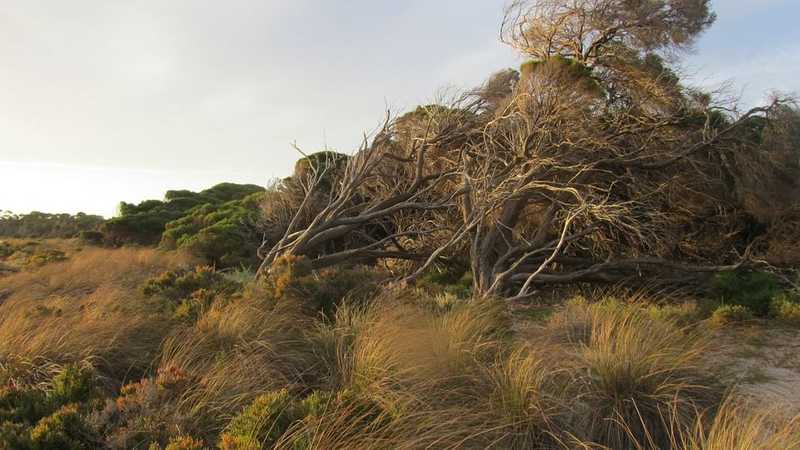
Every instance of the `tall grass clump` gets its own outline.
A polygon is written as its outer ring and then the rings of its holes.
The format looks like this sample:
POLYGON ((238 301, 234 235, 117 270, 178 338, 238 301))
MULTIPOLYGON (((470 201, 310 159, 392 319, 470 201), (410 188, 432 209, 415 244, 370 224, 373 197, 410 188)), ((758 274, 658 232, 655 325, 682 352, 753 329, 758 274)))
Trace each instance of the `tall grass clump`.
POLYGON ((681 328, 671 321, 653 318, 644 308, 607 301, 595 304, 574 303, 551 320, 548 332, 571 338, 561 349, 569 360, 565 366, 577 376, 574 385, 574 434, 584 441, 604 445, 611 448, 636 448, 638 444, 648 448, 667 448, 674 429, 685 429, 691 426, 698 410, 714 404, 719 399, 713 378, 709 376, 702 363, 707 351, 707 340, 697 332, 681 328))

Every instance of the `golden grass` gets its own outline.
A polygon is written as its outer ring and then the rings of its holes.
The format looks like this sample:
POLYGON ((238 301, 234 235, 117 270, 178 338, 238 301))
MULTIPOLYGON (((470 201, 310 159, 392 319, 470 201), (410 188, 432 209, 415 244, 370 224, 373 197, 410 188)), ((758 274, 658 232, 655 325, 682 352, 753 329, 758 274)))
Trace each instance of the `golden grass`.
POLYGON ((706 334, 682 326, 681 314, 662 314, 642 305, 608 301, 591 304, 581 299, 567 303, 548 319, 522 330, 513 324, 503 301, 430 298, 418 291, 388 287, 371 302, 345 301, 332 316, 311 317, 302 305, 274 297, 268 289, 253 284, 240 296, 215 301, 192 325, 178 326, 138 289, 146 278, 187 262, 183 257, 146 250, 85 250, 80 257, 5 278, 2 285, 14 292, 0 308, 0 370, 44 380, 62 363, 90 360, 105 376, 121 381, 150 367, 160 377, 177 374, 170 392, 143 411, 183 434, 214 443, 221 431, 231 433, 230 421, 265 393, 286 392, 293 412, 311 394, 326 399, 320 410, 294 419, 287 429, 275 430, 275 448, 338 449, 496 448, 509 449, 656 449, 719 450, 798 448, 798 421, 781 421, 774 415, 723 398, 724 388, 709 374, 706 334))
POLYGON ((729 397, 710 418, 703 414, 697 418, 695 427, 691 432, 685 433, 674 442, 673 447, 688 450, 784 450, 800 448, 800 416, 790 420, 781 416, 780 410, 761 407, 750 404, 739 402, 729 397))
POLYGON ((187 262, 186 257, 145 249, 91 249, 80 252, 80 256, 3 278, 0 284, 12 293, 0 306, 0 360, 36 360, 63 363, 90 359, 100 368, 102 373, 117 381, 138 375, 152 363, 161 341, 169 329, 169 320, 141 294, 138 287, 143 281, 159 272, 187 262))

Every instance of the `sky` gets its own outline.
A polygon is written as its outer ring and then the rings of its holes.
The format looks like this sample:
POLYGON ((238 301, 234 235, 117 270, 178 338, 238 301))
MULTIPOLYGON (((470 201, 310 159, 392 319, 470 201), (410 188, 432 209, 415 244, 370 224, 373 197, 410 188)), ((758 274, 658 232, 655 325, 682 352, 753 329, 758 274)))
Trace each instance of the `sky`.
MULTIPOLYGON (((271 179, 288 175, 298 155, 290 146, 294 142, 308 153, 327 147, 350 153, 357 146, 363 134, 376 128, 388 108, 398 113, 434 99, 442 90, 475 87, 496 70, 518 66, 522 60, 498 40, 499 25, 505 0, 291 0, 3 0, 0 4, 0 210, 114 214, 117 203, 159 198, 169 189, 202 189, 224 181, 266 185, 271 179)), ((760 102, 771 89, 800 92, 800 31, 795 23, 800 11, 798 0, 715 0, 718 22, 699 40, 695 50, 680 63, 691 84, 711 88, 729 82, 747 105, 760 102)))

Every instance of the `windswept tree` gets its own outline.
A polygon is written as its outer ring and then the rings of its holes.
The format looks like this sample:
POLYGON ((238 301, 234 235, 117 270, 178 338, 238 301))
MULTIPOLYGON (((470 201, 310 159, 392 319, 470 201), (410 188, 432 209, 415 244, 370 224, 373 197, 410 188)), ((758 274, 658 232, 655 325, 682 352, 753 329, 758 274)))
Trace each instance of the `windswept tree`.
POLYGON ((623 48, 647 51, 681 50, 690 47, 698 35, 713 23, 716 17, 710 10, 710 0, 515 0, 507 9, 502 28, 503 40, 522 53, 538 60, 544 60, 554 56, 561 56, 590 65, 601 63, 604 58, 615 56, 623 48))
POLYGON ((739 112, 732 104, 717 104, 712 96, 683 86, 662 57, 687 47, 715 19, 705 0, 545 0, 514 3, 507 11, 503 39, 531 59, 518 71, 504 71, 493 76, 483 87, 447 104, 426 106, 389 122, 349 160, 332 185, 326 204, 313 212, 313 218, 299 225, 328 170, 321 163, 309 174, 307 194, 282 238, 265 246, 262 274, 282 255, 306 256, 316 268, 343 262, 385 258, 413 260, 410 281, 435 264, 457 260, 467 261, 473 273, 475 291, 483 296, 528 297, 536 284, 581 281, 618 281, 635 277, 686 282, 702 274, 749 265, 764 255, 766 231, 793 208, 799 169, 784 161, 796 154, 796 110, 789 99, 777 98, 766 106, 739 112), (357 245, 326 248, 333 240, 358 235, 357 245), (770 182, 754 183, 754 175, 770 182))

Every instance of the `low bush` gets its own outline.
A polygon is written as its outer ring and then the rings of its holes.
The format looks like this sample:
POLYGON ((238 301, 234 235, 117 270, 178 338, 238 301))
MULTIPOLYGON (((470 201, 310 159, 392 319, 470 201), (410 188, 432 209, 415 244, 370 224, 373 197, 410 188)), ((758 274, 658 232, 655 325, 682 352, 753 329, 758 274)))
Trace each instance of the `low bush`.
POLYGON ((94 448, 96 439, 88 425, 78 410, 77 406, 73 404, 64 406, 49 416, 42 419, 30 430, 30 439, 33 449, 38 450, 81 450, 94 448))
POLYGON ((261 242, 261 233, 257 225, 260 219, 260 204, 264 196, 263 192, 257 192, 240 199, 219 205, 207 204, 192 209, 184 216, 166 224, 160 246, 167 248, 176 248, 185 249, 197 256, 203 258, 211 264, 219 268, 236 267, 255 267, 260 262, 255 252, 261 242))
POLYGON ((55 405, 61 406, 72 403, 82 403, 87 402, 93 398, 97 392, 95 384, 95 375, 92 368, 75 364, 68 364, 52 379, 47 395, 50 402, 55 405))
POLYGON ((788 293, 784 293, 773 298, 770 304, 770 316, 782 323, 790 325, 800 325, 800 299, 796 295, 792 295, 788 293))
POLYGON ((363 267, 349 268, 328 268, 316 272, 312 271, 310 263, 306 258, 289 256, 277 260, 266 283, 273 298, 283 301, 295 302, 311 312, 321 312, 328 317, 332 317, 337 306, 347 298, 355 302, 360 299, 364 302, 374 294, 378 287, 378 283, 382 278, 380 272, 363 267))
POLYGON ((0 450, 32 450, 32 443, 30 439, 29 430, 25 425, 13 422, 0 420, 0 450))
POLYGON ((142 292, 147 296, 160 298, 166 301, 166 306, 178 318, 194 319, 220 295, 230 295, 237 291, 241 286, 213 268, 208 266, 197 266, 193 269, 181 269, 166 271, 157 276, 147 280, 142 287, 142 292))
POLYGON ((47 399, 45 392, 32 388, 17 387, 10 384, 0 388, 0 423, 5 422, 9 422, 25 424, 33 424, 51 412, 51 407, 47 399))
POLYGON ((729 324, 740 323, 746 322, 754 319, 754 313, 748 308, 741 305, 722 305, 715 309, 710 318, 710 323, 717 326, 721 326, 729 324))
POLYGON ((419 279, 415 285, 421 289, 433 294, 442 293, 449 294, 461 299, 468 298, 472 295, 472 288, 473 280, 472 273, 467 269, 456 267, 452 267, 441 270, 431 270, 419 279))
POLYGON ((266 393, 258 397, 236 417, 232 421, 220 438, 220 448, 224 450, 255 450, 273 447, 282 434, 287 430, 293 421, 297 419, 293 400, 288 391, 284 389, 279 391, 266 393))
POLYGON ((765 272, 751 272, 732 271, 720 273, 714 277, 711 284, 711 290, 712 296, 718 299, 722 304, 742 306, 748 308, 758 316, 767 316, 771 299, 782 292, 779 280, 775 275, 765 272))
POLYGON ((148 450, 171 450, 203 450, 207 448, 203 440, 194 438, 189 436, 180 436, 170 439, 170 440, 166 447, 162 447, 157 443, 151 444, 148 450))

